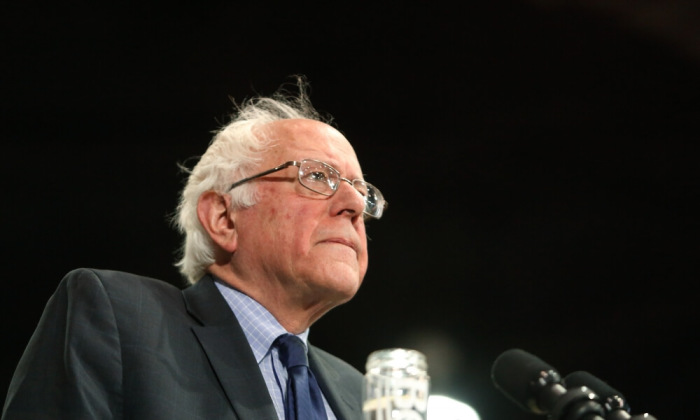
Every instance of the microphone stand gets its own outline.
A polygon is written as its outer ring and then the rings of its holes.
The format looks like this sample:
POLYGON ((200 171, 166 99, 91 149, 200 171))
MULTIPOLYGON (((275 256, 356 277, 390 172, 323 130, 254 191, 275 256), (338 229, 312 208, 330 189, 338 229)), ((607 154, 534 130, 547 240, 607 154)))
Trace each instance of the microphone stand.
POLYGON ((657 420, 655 417, 647 413, 632 416, 620 407, 611 406, 609 400, 602 404, 600 396, 586 386, 580 386, 567 389, 563 393, 559 393, 553 400, 545 405, 553 408, 550 409, 549 420, 657 420))
POLYGON ((567 389, 558 382, 551 384, 550 391, 539 394, 541 399, 537 404, 542 407, 550 407, 548 418, 551 420, 606 420, 605 416, 606 412, 597 394, 584 386, 567 389))
POLYGON ((556 401, 551 411, 550 420, 605 420, 604 416, 605 412, 602 405, 600 403, 596 394, 584 387, 570 389, 556 401))
POLYGON ((593 376, 584 372, 573 374, 562 380, 561 376, 554 368, 535 356, 520 349, 511 349, 500 355, 496 360, 492 368, 492 378, 494 383, 506 396, 525 410, 536 414, 547 415, 549 420, 657 420, 647 413, 640 415, 632 416, 628 413, 629 409, 621 394, 593 376))
POLYGON ((633 416, 630 413, 630 407, 622 393, 600 379, 585 371, 578 371, 570 374, 562 380, 562 384, 566 387, 576 388, 577 387, 584 387, 590 389, 598 395, 604 407, 606 415, 606 420, 658 420, 648 413, 633 416))

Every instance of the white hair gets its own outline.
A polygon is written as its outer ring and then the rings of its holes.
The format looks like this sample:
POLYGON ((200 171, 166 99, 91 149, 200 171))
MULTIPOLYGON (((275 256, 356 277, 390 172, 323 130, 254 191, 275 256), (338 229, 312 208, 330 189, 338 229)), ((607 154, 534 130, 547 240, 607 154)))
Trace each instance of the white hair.
POLYGON ((284 119, 310 119, 330 123, 330 118, 323 120, 311 104, 306 93, 307 83, 303 77, 297 77, 296 82, 299 92, 297 96, 290 96, 282 89, 269 97, 255 97, 244 100, 241 104, 234 103, 236 110, 229 123, 216 132, 207 149, 192 170, 182 167, 189 175, 186 185, 182 191, 176 213, 173 220, 178 230, 185 235, 180 252, 182 258, 175 264, 190 284, 194 284, 205 274, 207 269, 214 261, 214 243, 198 219, 197 208, 199 197, 207 191, 214 191, 220 194, 230 194, 232 209, 249 207, 257 203, 256 187, 248 183, 229 191, 230 184, 251 175, 263 157, 264 152, 275 145, 276 139, 266 136, 262 127, 271 122, 284 119))

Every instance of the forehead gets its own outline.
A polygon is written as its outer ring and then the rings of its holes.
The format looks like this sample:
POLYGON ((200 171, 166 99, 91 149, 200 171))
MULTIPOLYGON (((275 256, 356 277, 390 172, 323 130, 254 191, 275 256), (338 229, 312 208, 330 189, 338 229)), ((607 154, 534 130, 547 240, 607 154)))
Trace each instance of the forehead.
POLYGON ((264 129, 266 134, 275 140, 275 145, 266 156, 270 164, 275 165, 288 160, 300 160, 306 158, 311 158, 325 161, 343 172, 358 172, 354 176, 360 176, 360 166, 354 150, 348 140, 336 129, 324 123, 318 121, 302 119, 288 119, 273 122, 266 125, 264 129))

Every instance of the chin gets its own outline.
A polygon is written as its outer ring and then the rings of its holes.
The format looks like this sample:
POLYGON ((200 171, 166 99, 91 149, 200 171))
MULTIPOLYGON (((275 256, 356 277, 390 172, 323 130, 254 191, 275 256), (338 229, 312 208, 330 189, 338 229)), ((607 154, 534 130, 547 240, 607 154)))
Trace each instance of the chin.
POLYGON ((353 298, 359 289, 361 282, 360 277, 356 275, 351 277, 340 278, 336 276, 331 278, 329 282, 325 284, 327 290, 333 295, 333 299, 339 301, 339 304, 344 303, 353 298))
POLYGON ((355 258, 351 261, 346 260, 338 261, 327 257, 324 259, 316 259, 313 264, 306 264, 303 271, 297 272, 308 286, 321 296, 325 296, 330 301, 339 301, 340 304, 352 299, 359 289, 362 282, 361 269, 359 262, 355 258))

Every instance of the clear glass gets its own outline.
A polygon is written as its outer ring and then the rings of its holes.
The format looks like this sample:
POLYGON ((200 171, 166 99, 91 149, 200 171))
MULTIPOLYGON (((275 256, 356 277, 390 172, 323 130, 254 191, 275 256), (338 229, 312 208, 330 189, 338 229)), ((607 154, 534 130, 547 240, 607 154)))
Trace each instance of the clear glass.
POLYGON ((340 181, 345 181, 355 188, 363 198, 365 203, 364 214, 369 217, 380 219, 387 206, 387 203, 382 194, 375 186, 360 179, 351 180, 341 177, 339 171, 324 162, 312 159, 303 159, 301 162, 293 161, 286 162, 276 167, 243 179, 236 182, 230 185, 228 191, 229 191, 249 181, 284 169, 290 166, 296 166, 299 168, 297 177, 301 185, 310 190, 326 196, 331 196, 337 191, 340 181))
POLYGON ((370 354, 367 359, 363 395, 363 412, 365 420, 426 420, 428 403, 430 378, 427 372, 427 363, 425 355, 415 350, 398 348, 390 348, 376 351, 370 354))

